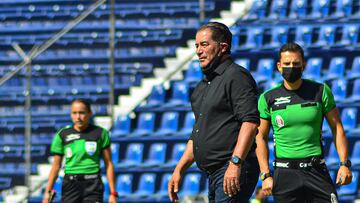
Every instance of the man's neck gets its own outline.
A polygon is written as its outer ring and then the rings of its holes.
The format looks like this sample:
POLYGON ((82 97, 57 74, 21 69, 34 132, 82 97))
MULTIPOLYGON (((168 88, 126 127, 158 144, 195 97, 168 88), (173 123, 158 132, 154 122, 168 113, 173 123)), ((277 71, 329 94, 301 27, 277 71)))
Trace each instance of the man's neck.
POLYGON ((300 77, 300 79, 296 81, 293 83, 287 82, 289 81, 284 80, 284 85, 287 90, 295 90, 299 89, 302 83, 302 79, 300 77))

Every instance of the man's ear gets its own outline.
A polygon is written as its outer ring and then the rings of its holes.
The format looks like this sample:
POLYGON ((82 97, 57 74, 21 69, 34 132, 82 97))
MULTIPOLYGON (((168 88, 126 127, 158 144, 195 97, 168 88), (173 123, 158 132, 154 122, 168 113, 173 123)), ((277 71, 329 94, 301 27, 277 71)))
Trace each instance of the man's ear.
POLYGON ((304 71, 306 67, 307 64, 305 60, 303 63, 303 66, 302 71, 304 71))
POLYGON ((282 73, 282 70, 280 61, 278 61, 277 64, 277 68, 280 73, 282 73))
POLYGON ((220 43, 221 49, 221 53, 226 53, 229 48, 229 45, 228 44, 223 42, 224 43, 220 43))

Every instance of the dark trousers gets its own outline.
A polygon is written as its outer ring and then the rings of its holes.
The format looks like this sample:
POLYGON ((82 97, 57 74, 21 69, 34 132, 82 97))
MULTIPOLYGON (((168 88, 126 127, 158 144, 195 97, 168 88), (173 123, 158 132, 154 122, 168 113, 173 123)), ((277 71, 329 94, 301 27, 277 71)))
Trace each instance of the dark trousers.
POLYGON ((280 203, 338 203, 336 190, 327 168, 325 164, 316 168, 312 167, 308 169, 296 169, 276 168, 274 174, 273 197, 274 195, 275 202, 280 203))
POLYGON ((64 203, 101 203, 103 202, 103 198, 104 186, 102 182, 101 177, 99 177, 92 179, 75 179, 71 178, 71 180, 66 174, 62 183, 62 193, 61 202, 64 203))
POLYGON ((240 186, 241 190, 237 195, 230 197, 224 193, 223 187, 224 175, 227 168, 229 164, 226 164, 222 167, 211 174, 208 174, 209 184, 209 190, 208 197, 210 203, 248 203, 249 199, 252 195, 257 183, 259 175, 259 167, 255 152, 250 152, 241 168, 240 182, 240 186))

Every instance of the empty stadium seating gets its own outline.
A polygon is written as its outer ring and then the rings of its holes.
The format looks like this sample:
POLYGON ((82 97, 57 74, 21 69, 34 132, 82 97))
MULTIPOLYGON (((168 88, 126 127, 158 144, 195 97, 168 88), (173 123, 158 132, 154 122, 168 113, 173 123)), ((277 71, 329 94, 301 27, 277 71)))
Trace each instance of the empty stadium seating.
MULTIPOLYGON (((353 169, 354 179, 352 184, 337 188, 341 201, 360 197, 358 175, 360 167, 359 155, 360 115, 360 51, 359 26, 360 12, 358 1, 336 0, 313 1, 303 0, 254 0, 247 14, 230 28, 234 35, 232 53, 234 60, 252 73, 261 90, 266 90, 282 81, 276 67, 278 47, 287 42, 294 41, 305 47, 306 68, 303 77, 321 82, 325 82, 332 88, 349 141, 350 150, 349 154, 354 165, 353 169)), ((186 142, 192 131, 195 119, 190 106, 191 93, 197 82, 202 79, 201 67, 197 61, 191 61, 184 73, 184 79, 180 81, 170 81, 169 90, 162 85, 155 86, 147 99, 130 114, 117 117, 111 131, 113 144, 111 148, 117 179, 116 188, 122 202, 168 202, 167 185, 173 169, 178 162, 186 147, 186 142)), ((70 32, 65 35, 49 49, 33 61, 33 101, 32 148, 34 163, 42 163, 47 161, 49 145, 56 130, 70 123, 68 102, 75 97, 88 97, 94 104, 93 109, 97 115, 106 115, 109 87, 108 43, 109 39, 108 31, 109 5, 104 4, 70 32)), ((142 78, 154 77, 154 67, 164 67, 163 57, 175 57, 176 48, 185 45, 187 39, 193 39, 195 31, 202 23, 198 18, 200 7, 197 0, 177 1, 156 0, 146 1, 121 0, 116 3, 115 66, 116 78, 115 82, 116 96, 129 93, 129 87, 141 85, 142 78)), ((0 77, 13 70, 14 65, 22 59, 11 46, 14 42, 29 49, 35 44, 40 45, 65 26, 67 22, 89 7, 90 2, 83 0, 76 1, 64 0, 47 1, 37 0, 1 0, 0 5, 0 44, 3 48, 0 52, 0 77)), ((0 190, 24 183, 24 166, 20 163, 24 161, 24 123, 23 112, 25 77, 25 71, 20 71, 17 75, 0 87, 0 153, 1 167, 4 173, 0 173, 0 190), (14 172, 12 178, 5 174, 6 169, 14 172)), ((206 194, 207 186, 205 175, 193 166, 184 176, 179 195, 182 197, 206 194)), ((333 179, 336 175, 339 160, 328 123, 324 118, 323 129, 324 154, 333 179)), ((206 20, 218 16, 219 10, 225 1, 209 0, 205 3, 206 20)), ((274 148, 272 140, 269 141, 270 165, 274 158, 274 148)), ((105 191, 105 198, 108 198, 109 186, 104 177, 105 191)), ((61 191, 61 177, 56 182, 55 190, 61 191)))

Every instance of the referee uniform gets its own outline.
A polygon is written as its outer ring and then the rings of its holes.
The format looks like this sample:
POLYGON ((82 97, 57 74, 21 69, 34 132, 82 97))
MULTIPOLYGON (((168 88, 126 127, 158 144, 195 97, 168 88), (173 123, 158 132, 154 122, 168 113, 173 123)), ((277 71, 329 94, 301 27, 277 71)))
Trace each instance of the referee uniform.
POLYGON ((104 186, 101 179, 100 166, 100 158, 102 150, 110 146, 110 139, 107 130, 95 125, 90 124, 85 130, 80 132, 75 130, 72 125, 62 129, 56 134, 51 147, 51 153, 65 157, 65 174, 62 186, 62 193, 61 202, 71 203, 84 202, 103 202, 103 196, 104 186))
POLYGON ((324 115, 332 110, 336 107, 335 101, 330 89, 326 84, 322 84, 309 80, 304 79, 299 89, 295 90, 287 90, 282 83, 260 95, 259 102, 259 110, 261 118, 269 121, 273 129, 274 135, 274 145, 275 159, 274 166, 275 170, 274 175, 273 194, 276 202, 337 202, 337 194, 324 160, 324 154, 321 140, 322 140, 321 132, 324 115))

